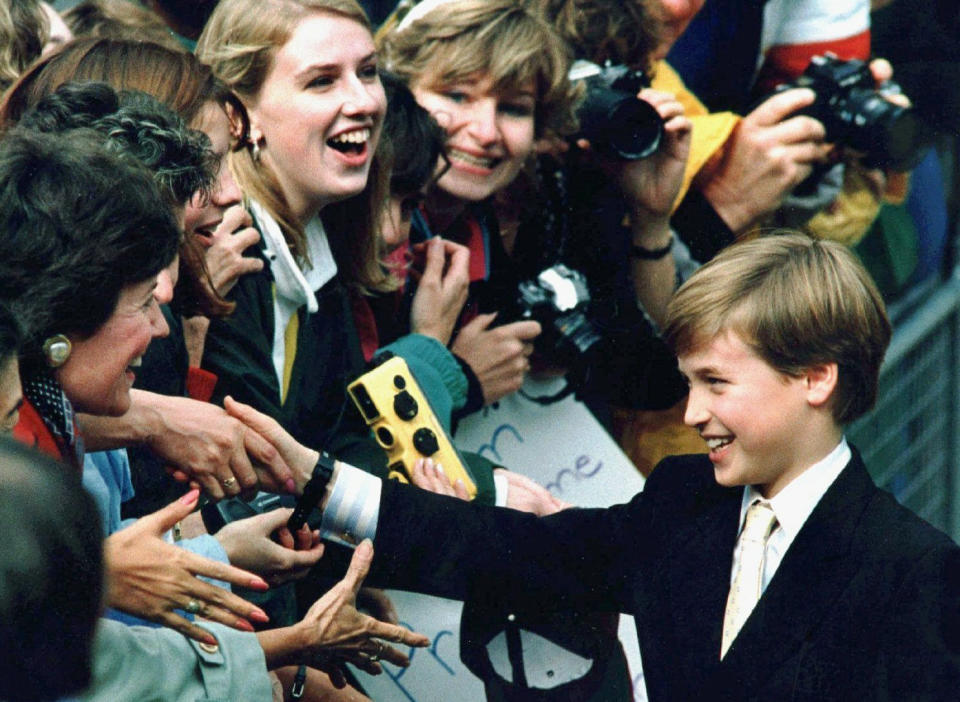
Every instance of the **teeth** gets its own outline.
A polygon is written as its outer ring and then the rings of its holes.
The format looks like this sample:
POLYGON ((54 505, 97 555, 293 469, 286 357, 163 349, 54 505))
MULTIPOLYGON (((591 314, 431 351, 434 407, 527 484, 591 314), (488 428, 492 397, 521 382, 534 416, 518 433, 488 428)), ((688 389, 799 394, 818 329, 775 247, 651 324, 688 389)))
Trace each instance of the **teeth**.
POLYGON ((733 440, 729 438, 711 438, 706 440, 706 442, 712 451, 720 448, 730 443, 733 440))
POLYGON ((331 141, 334 142, 356 144, 361 144, 367 142, 371 135, 371 129, 365 128, 340 134, 332 138, 331 141))
POLYGON ((491 169, 494 165, 497 159, 478 157, 473 155, 456 149, 450 149, 450 153, 451 157, 466 163, 484 168, 491 169))

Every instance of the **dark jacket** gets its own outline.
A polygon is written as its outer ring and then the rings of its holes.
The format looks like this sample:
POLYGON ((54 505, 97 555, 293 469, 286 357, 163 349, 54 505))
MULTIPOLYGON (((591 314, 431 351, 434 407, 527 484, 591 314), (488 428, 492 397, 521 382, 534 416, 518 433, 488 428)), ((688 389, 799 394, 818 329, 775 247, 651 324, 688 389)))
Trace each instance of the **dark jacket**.
POLYGON ((719 487, 706 456, 671 457, 657 466, 642 492, 629 503, 606 509, 572 509, 541 519, 522 513, 470 505, 388 484, 383 490, 376 542, 377 554, 369 582, 461 599, 474 594, 512 604, 517 612, 593 608, 628 612, 635 616, 650 700, 954 700, 960 685, 960 547, 900 505, 873 483, 857 453, 810 515, 724 660, 719 659, 721 631, 743 489, 719 487))

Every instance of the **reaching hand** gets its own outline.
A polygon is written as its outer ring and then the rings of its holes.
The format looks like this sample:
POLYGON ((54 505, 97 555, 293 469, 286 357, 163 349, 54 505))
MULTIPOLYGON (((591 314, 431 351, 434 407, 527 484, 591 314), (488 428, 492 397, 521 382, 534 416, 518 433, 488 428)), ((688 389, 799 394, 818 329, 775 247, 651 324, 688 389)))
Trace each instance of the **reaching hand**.
POLYGON ((236 567, 208 559, 168 543, 160 537, 194 509, 200 492, 194 490, 168 506, 111 535, 105 542, 105 557, 108 572, 107 605, 136 616, 168 626, 196 640, 216 643, 207 632, 174 612, 178 610, 192 611, 208 619, 245 631, 254 631, 247 619, 260 623, 268 622, 268 616, 259 608, 226 590, 197 579, 199 575, 226 581, 232 584, 258 590, 268 590, 268 584, 259 577, 236 567))
POLYGON ((532 321, 522 321, 491 328, 497 313, 479 315, 461 328, 452 345, 452 351, 469 365, 481 384, 485 403, 489 404, 519 389, 530 366, 529 357, 533 350, 533 339, 539 335, 541 330, 539 323, 532 321))
POLYGON ((359 612, 355 605, 358 592, 368 572, 373 556, 373 546, 369 540, 364 540, 356 549, 345 577, 314 604, 296 628, 301 629, 305 644, 301 651, 304 661, 322 669, 328 673, 336 686, 341 688, 346 683, 342 666, 350 662, 371 675, 381 673, 380 659, 402 667, 410 664, 408 656, 383 641, 388 641, 406 646, 423 647, 429 644, 428 638, 395 624, 386 623, 359 612))
POLYGON ((286 526, 293 509, 281 508, 262 514, 229 523, 216 533, 215 537, 224 548, 231 564, 258 573, 272 585, 278 585, 290 580, 302 578, 322 556, 323 549, 318 532, 312 532, 307 525, 294 536, 286 526), (270 537, 276 534, 277 542, 270 537))
POLYGON ((545 516, 574 506, 555 497, 546 489, 526 476, 503 469, 496 469, 495 474, 505 477, 508 484, 507 501, 506 506, 516 510, 530 512, 540 516, 545 516))
POLYGON ((211 234, 196 233, 195 235, 206 249, 205 260, 215 290, 222 296, 226 295, 242 275, 260 271, 263 267, 263 261, 256 257, 244 257, 243 252, 260 241, 260 233, 251 226, 252 220, 248 212, 240 205, 234 205, 225 211, 223 219, 211 234))
POLYGON ((186 398, 149 394, 149 407, 156 416, 158 426, 150 435, 147 443, 152 450, 174 466, 171 470, 173 477, 181 481, 189 481, 202 486, 211 498, 217 500, 257 488, 260 482, 251 462, 251 458, 266 468, 272 480, 271 486, 278 491, 292 491, 294 487, 291 469, 268 441, 215 405, 186 398))
MULTIPOLYGON (((258 411, 247 405, 236 401, 229 396, 224 399, 224 408, 231 415, 269 443, 286 464, 293 470, 295 487, 291 492, 299 493, 310 478, 319 456, 318 452, 299 443, 273 418, 258 411)), ((263 484, 270 485, 271 475, 257 466, 257 471, 263 484)))
POLYGON ((469 248, 436 236, 427 242, 415 245, 414 250, 426 248, 426 264, 413 299, 411 314, 411 327, 414 332, 430 336, 438 340, 444 346, 448 345, 459 315, 467 299, 469 282, 469 248))
POLYGON ((832 146, 824 143, 825 130, 820 122, 808 116, 792 114, 812 103, 816 95, 809 89, 797 87, 771 96, 745 117, 736 128, 718 158, 700 173, 698 181, 706 197, 731 229, 736 232, 743 232, 760 219, 778 208, 785 197, 811 173, 815 164, 827 162, 832 146))

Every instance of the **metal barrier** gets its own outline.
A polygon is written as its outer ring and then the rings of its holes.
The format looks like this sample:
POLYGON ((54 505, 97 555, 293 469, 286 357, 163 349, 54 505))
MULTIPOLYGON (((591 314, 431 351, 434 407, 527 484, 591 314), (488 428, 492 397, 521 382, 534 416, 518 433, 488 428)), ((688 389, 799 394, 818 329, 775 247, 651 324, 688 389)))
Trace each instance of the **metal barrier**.
POLYGON ((960 278, 956 276, 927 292, 929 296, 899 320, 892 307, 891 315, 895 320, 895 332, 881 373, 877 405, 871 413, 855 422, 848 428, 847 435, 861 452, 878 485, 889 491, 903 504, 960 542, 960 471, 960 332, 960 278))

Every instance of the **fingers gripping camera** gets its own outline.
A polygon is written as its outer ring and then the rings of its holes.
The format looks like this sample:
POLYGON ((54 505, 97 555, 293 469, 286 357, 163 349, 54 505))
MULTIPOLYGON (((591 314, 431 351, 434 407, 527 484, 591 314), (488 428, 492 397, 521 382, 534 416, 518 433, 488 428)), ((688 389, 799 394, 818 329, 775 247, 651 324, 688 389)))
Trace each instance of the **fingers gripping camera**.
POLYGON ((452 486, 458 478, 463 482, 471 499, 476 495, 477 489, 474 481, 405 361, 394 355, 357 379, 348 386, 348 392, 388 457, 389 477, 407 483, 416 459, 430 458, 442 467, 452 486))

